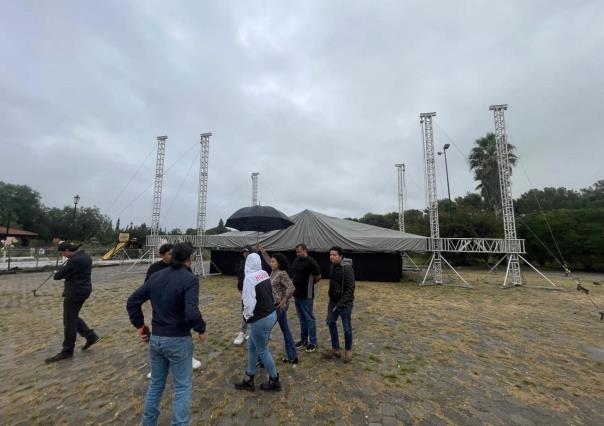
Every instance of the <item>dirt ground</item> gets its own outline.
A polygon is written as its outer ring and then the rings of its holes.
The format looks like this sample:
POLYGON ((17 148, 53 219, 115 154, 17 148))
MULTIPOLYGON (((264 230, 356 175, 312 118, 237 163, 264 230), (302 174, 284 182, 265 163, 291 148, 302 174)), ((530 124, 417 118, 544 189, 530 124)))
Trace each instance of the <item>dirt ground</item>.
MULTIPOLYGON (((236 391, 231 384, 243 374, 247 349, 231 345, 239 324, 240 301, 233 277, 214 277, 201 282, 201 310, 208 324, 208 338, 203 347, 196 343, 195 356, 203 362, 202 370, 194 372, 191 424, 412 424, 433 425, 456 424, 531 425, 552 424, 604 425, 604 325, 586 296, 574 290, 574 284, 558 274, 550 274, 565 290, 557 291, 523 288, 500 290, 501 274, 479 282, 478 272, 461 271, 476 287, 472 290, 446 286, 419 288, 416 283, 358 282, 353 316, 355 360, 349 364, 324 359, 322 352, 329 348, 329 334, 325 325, 327 281, 319 283, 315 307, 320 345, 318 353, 301 353, 298 367, 279 365, 283 388, 280 393, 248 392, 236 391)), ((62 341, 61 284, 50 282, 35 299, 30 292, 47 274, 0 275, 0 423, 12 425, 49 424, 138 424, 141 417, 148 370, 146 349, 130 325, 125 310, 125 298, 141 283, 143 269, 128 274, 125 267, 95 268, 93 295, 85 305, 81 316, 104 338, 87 353, 76 352, 74 359, 48 366, 43 361, 58 350, 62 341)), ((604 307, 604 276, 580 275, 595 303, 604 307)), ((280 360, 283 354, 283 339, 277 327, 270 345, 274 357, 280 360)), ((160 424, 169 424, 171 385, 164 394, 160 424)), ((300 332, 293 306, 288 315, 297 341, 300 332)), ((532 275, 527 274, 529 281, 543 284, 532 275)))

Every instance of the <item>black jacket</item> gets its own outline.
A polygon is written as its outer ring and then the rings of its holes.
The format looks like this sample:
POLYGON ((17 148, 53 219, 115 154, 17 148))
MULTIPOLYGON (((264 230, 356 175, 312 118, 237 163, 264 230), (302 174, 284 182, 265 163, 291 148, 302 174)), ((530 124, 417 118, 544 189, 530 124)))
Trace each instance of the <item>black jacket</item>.
POLYGON ((169 267, 171 265, 170 264, 163 261, 163 260, 159 260, 161 261, 156 262, 149 266, 149 267, 146 274, 145 281, 147 281, 150 277, 153 274, 169 267))
POLYGON ((147 300, 151 300, 152 310, 152 334, 159 336, 176 337, 189 336, 191 329, 199 333, 204 333, 206 325, 199 310, 199 280, 186 266, 176 269, 170 267, 155 273, 127 299, 127 309, 131 323, 137 328, 144 326, 144 317, 141 307, 147 300))
POLYGON ((236 268, 237 278, 238 279, 237 283, 237 287, 240 293, 243 289, 243 284, 245 277, 245 259, 243 259, 237 264, 236 268))
POLYGON ((82 250, 75 253, 60 270, 55 273, 54 280, 58 280, 65 279, 64 286, 63 297, 88 297, 92 290, 91 276, 92 264, 92 258, 82 250))
POLYGON ((351 265, 347 264, 332 265, 331 269, 330 278, 329 290, 328 292, 330 300, 335 304, 337 308, 341 308, 353 305, 355 286, 355 280, 354 271, 351 265))
POLYGON ((275 311, 275 305, 271 282, 270 279, 266 279, 254 287, 256 302, 252 317, 246 320, 247 323, 251 323, 259 320, 271 314, 275 311))

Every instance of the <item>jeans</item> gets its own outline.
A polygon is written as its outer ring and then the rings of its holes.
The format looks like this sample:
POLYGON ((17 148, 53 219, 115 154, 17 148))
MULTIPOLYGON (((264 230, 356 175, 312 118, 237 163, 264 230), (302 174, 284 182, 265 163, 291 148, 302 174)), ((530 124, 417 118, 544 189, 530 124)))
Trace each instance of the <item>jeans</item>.
POLYGON ((312 345, 317 345, 316 321, 313 315, 313 305, 314 299, 304 299, 296 298, 295 303, 297 314, 300 322, 301 336, 301 341, 305 344, 309 343, 312 345))
POLYGON ((169 370, 171 370, 173 379, 172 425, 189 425, 189 412, 192 384, 192 366, 193 344, 191 336, 179 337, 168 337, 152 335, 149 344, 149 353, 151 368, 151 377, 145 400, 143 419, 143 425, 157 425, 160 409, 160 403, 169 370))
POLYGON ((285 310, 281 311, 277 307, 277 322, 278 322, 284 337, 284 341, 287 360, 294 361, 297 357, 297 352, 293 338, 288 323, 288 316, 287 318, 289 304, 286 304, 285 310))
POLYGON ((344 330, 345 344, 345 350, 348 351, 352 350, 352 341, 353 337, 352 332, 351 316, 353 307, 352 305, 337 309, 335 304, 330 300, 328 304, 327 323, 329 330, 333 349, 340 349, 337 322, 338 317, 341 317, 344 330))
POLYGON ((276 312, 272 312, 271 314, 259 320, 249 323, 248 354, 248 362, 246 374, 253 376, 256 374, 256 365, 258 358, 262 361, 270 377, 276 378, 278 373, 275 364, 268 347, 270 333, 276 322, 277 316, 276 312))
POLYGON ((78 332, 83 337, 87 338, 94 333, 79 316, 79 313, 88 296, 85 296, 72 296, 64 297, 63 304, 63 316, 64 332, 63 351, 66 352, 73 353, 78 332))

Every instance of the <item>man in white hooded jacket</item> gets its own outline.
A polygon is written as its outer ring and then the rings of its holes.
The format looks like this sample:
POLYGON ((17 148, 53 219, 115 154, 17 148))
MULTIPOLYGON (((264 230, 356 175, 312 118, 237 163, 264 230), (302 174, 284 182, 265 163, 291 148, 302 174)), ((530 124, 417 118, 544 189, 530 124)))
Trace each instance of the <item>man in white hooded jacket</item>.
POLYGON ((260 255, 253 253, 247 256, 245 266, 245 277, 243 286, 242 297, 244 306, 243 313, 244 319, 249 325, 248 354, 248 361, 244 379, 234 385, 237 389, 251 391, 255 390, 254 378, 256 373, 256 364, 259 358, 264 365, 269 375, 269 381, 260 385, 263 390, 280 390, 279 376, 273 359, 269 351, 268 345, 270 333, 276 322, 277 318, 271 284, 269 275, 262 269, 260 255))

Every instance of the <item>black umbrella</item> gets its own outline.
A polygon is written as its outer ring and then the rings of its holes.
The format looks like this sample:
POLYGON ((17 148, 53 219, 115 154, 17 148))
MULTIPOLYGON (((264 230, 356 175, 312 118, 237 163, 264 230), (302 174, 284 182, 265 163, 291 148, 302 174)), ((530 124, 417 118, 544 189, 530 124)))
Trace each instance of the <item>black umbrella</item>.
POLYGON ((294 224, 285 214, 269 206, 258 206, 260 205, 242 208, 237 211, 227 219, 225 226, 236 229, 240 231, 247 231, 266 232, 276 230, 285 229, 294 224))

